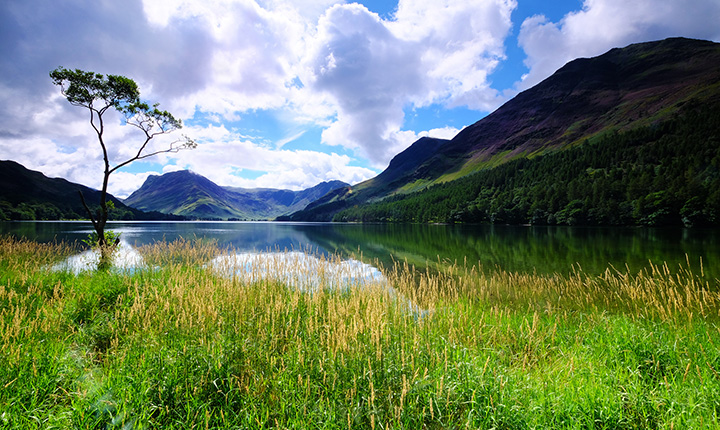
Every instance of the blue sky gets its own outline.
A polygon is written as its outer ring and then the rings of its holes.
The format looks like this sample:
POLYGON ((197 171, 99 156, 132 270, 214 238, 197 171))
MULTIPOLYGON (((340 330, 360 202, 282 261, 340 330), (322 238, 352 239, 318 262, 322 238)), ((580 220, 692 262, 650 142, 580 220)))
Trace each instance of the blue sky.
MULTIPOLYGON (((478 121, 520 91, 533 86, 573 58, 599 55, 614 47, 677 36, 720 41, 720 2, 714 0, 429 0, 372 1, 304 0, 68 0, 37 2, 6 0, 0 6, 0 159, 10 159, 49 175, 99 188, 102 168, 100 149, 83 110, 69 105, 50 81, 48 71, 60 66, 128 76, 138 82, 144 99, 161 105, 184 121, 183 133, 197 140, 199 148, 132 164, 111 176, 110 191, 123 198, 139 187, 149 175, 188 168, 224 186, 302 189, 334 178, 354 184, 382 172, 392 157, 423 136, 450 138, 464 127, 478 121)), ((115 164, 133 155, 142 136, 113 116, 106 137, 115 164)), ((176 132, 152 142, 161 150, 180 134, 176 132)))

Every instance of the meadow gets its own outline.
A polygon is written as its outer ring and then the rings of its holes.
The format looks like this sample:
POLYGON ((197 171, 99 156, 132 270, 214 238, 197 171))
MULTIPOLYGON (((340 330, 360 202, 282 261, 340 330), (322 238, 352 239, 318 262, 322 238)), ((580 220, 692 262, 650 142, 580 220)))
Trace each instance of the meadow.
POLYGON ((720 428, 720 283, 690 269, 659 264, 637 273, 611 267, 602 275, 589 275, 578 266, 570 275, 542 275, 483 269, 474 261, 442 261, 433 272, 419 271, 403 262, 382 269, 383 279, 353 280, 339 286, 327 268, 342 264, 333 256, 314 267, 298 266, 293 259, 268 259, 266 266, 239 271, 231 251, 203 241, 160 242, 137 249, 146 264, 132 270, 86 271, 48 270, 77 251, 68 244, 42 244, 2 236, 0 240, 0 427, 18 429, 229 429, 312 428, 402 429, 469 428, 519 429, 532 428, 573 429, 720 428), (311 288, 299 281, 309 276, 321 280, 311 288), (281 271, 282 277, 247 275, 281 271))

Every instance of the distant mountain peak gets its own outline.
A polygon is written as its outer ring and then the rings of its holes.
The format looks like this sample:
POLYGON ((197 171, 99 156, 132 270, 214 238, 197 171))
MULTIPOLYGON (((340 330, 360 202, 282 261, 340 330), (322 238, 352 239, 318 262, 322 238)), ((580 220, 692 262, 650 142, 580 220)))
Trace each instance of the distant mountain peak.
POLYGON ((195 172, 188 170, 180 170, 166 173, 162 175, 150 175, 143 185, 126 199, 125 203, 132 207, 145 210, 154 210, 159 212, 203 219, 218 219, 269 220, 285 214, 299 210, 336 188, 349 185, 339 181, 324 182, 306 190, 296 192, 288 190, 266 189, 247 189, 232 187, 224 187, 195 172))

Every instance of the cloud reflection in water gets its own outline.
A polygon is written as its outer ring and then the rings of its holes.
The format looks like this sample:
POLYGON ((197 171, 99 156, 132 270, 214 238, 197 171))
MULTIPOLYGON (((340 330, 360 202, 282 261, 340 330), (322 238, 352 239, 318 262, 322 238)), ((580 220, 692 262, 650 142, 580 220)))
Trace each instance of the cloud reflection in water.
POLYGON ((384 284, 386 280, 383 274, 377 268, 353 259, 343 261, 316 257, 302 252, 275 252, 263 253, 249 252, 220 256, 211 261, 210 267, 217 272, 226 276, 235 276, 246 282, 256 282, 263 279, 270 279, 304 291, 312 291, 321 286, 341 289, 345 288, 362 287, 372 284, 384 284))

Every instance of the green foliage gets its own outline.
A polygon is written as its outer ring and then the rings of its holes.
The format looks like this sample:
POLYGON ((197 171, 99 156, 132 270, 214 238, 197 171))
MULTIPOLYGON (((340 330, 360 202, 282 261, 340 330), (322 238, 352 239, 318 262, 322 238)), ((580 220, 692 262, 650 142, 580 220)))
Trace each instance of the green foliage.
MULTIPOLYGON (((121 233, 118 233, 111 230, 105 230, 104 233, 104 243, 113 244, 120 240, 121 233)), ((92 231, 87 238, 82 240, 82 242, 89 246, 93 248, 98 246, 99 242, 99 238, 97 232, 92 231)))
POLYGON ((62 86, 64 95, 71 104, 78 106, 93 108, 97 101, 103 101, 105 105, 96 108, 103 110, 111 106, 119 110, 139 102, 139 90, 137 85, 133 80, 123 76, 115 75, 110 75, 106 77, 101 74, 85 71, 79 69, 71 70, 60 67, 49 73, 54 85, 62 86))
MULTIPOLYGON (((78 203, 73 205, 69 204, 63 205, 59 208, 56 204, 49 202, 44 202, 38 203, 31 201, 22 201, 16 204, 4 200, 0 200, 0 221, 35 220, 76 220, 87 219, 87 215, 81 217, 82 208, 78 203)), ((165 214, 157 212, 142 212, 138 210, 134 210, 127 206, 123 205, 120 207, 116 207, 108 213, 108 220, 122 220, 127 221, 139 219, 144 220, 177 220, 184 219, 184 217, 165 214)))
POLYGON ((100 255, 97 267, 98 271, 105 272, 112 268, 115 252, 119 243, 121 234, 113 231, 103 230, 103 240, 100 240, 100 237, 96 231, 91 232, 86 239, 82 240, 82 242, 99 252, 100 255))
POLYGON ((57 85, 70 104, 88 109, 90 116, 90 124, 96 133, 101 148, 104 165, 102 188, 100 194, 100 210, 93 214, 81 192, 80 197, 94 228, 105 258, 104 245, 106 245, 104 231, 110 210, 114 209, 114 204, 107 201, 107 187, 110 175, 117 170, 135 161, 163 153, 173 153, 183 149, 194 149, 197 145, 195 141, 186 136, 171 143, 167 149, 150 152, 145 152, 149 142, 156 136, 171 132, 182 127, 181 121, 173 117, 169 112, 159 110, 157 103, 151 107, 140 99, 140 93, 136 83, 127 77, 112 74, 106 77, 101 74, 79 70, 71 70, 59 67, 49 73, 53 83, 57 85), (125 123, 139 129, 143 133, 137 154, 112 166, 107 145, 103 137, 105 128, 103 115, 112 107, 126 116, 125 123))
POLYGON ((451 182, 436 185, 416 193, 387 198, 379 202, 346 209, 335 216, 334 221, 389 222, 418 222, 575 225, 715 226, 720 222, 720 120, 717 103, 686 108, 683 114, 667 122, 629 131, 605 134, 576 147, 529 158, 520 158, 451 182))
POLYGON ((21 220, 55 220, 77 218, 77 214, 72 211, 62 210, 53 204, 48 202, 40 203, 21 202, 15 205, 5 201, 0 201, 0 221, 21 220))
POLYGON ((160 153, 175 152, 182 149, 194 149, 197 145, 195 141, 186 136, 170 144, 170 148, 150 153, 143 153, 148 142, 157 135, 164 134, 182 128, 182 122, 166 110, 159 110, 157 102, 151 106, 140 99, 140 94, 137 84, 132 79, 118 75, 104 75, 78 69, 72 70, 59 67, 49 73, 54 85, 60 86, 63 94, 72 105, 87 108, 91 113, 91 124, 98 134, 100 145, 104 148, 106 166, 109 174, 133 161, 146 158, 160 153), (109 108, 113 108, 126 116, 126 124, 134 126, 141 130, 145 136, 145 141, 141 145, 137 155, 109 169, 103 134, 103 115, 109 108))
POLYGON ((657 270, 651 273, 564 277, 499 272, 485 276, 467 267, 448 266, 435 275, 386 270, 394 294, 384 287, 338 291, 322 287, 312 294, 272 282, 247 282, 223 277, 204 268, 210 247, 201 246, 193 261, 193 248, 186 243, 141 250, 144 255, 157 253, 156 266, 131 273, 86 272, 79 275, 49 272, 44 265, 51 261, 52 247, 0 238, 0 265, 4 277, 0 294, 0 426, 19 429, 52 428, 390 428, 405 429, 460 428, 644 429, 649 428, 718 428, 720 351, 717 325, 720 296, 690 273, 677 277, 657 270), (427 308, 421 318, 408 311, 408 299, 427 308), (618 293, 609 296, 603 285, 618 293))

